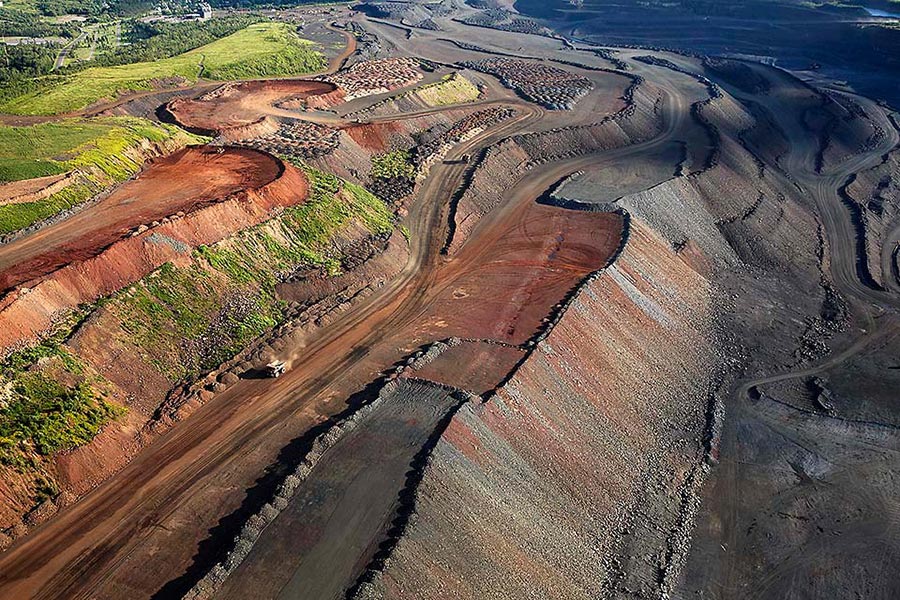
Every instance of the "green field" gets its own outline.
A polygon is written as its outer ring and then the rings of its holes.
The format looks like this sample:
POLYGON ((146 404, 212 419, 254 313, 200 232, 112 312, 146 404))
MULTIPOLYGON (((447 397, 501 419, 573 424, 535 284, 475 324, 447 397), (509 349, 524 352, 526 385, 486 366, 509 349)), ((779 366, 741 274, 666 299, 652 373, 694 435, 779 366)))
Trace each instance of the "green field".
POLYGON ((434 83, 421 86, 408 93, 417 95, 426 106, 433 107, 476 101, 480 94, 479 89, 465 77, 457 73, 453 73, 434 83))
POLYGON ((130 176, 136 166, 124 153, 127 148, 146 140, 153 142, 160 142, 176 135, 189 138, 176 128, 168 125, 153 123, 147 120, 129 117, 105 117, 89 119, 72 119, 29 126, 0 126, 0 183, 64 173, 76 168, 87 169, 98 169, 111 178, 119 180, 130 176))
POLYGON ((45 115, 75 112, 103 99, 114 99, 124 93, 195 82, 199 77, 222 80, 292 75, 312 72, 323 69, 327 61, 311 42, 301 39, 290 25, 285 23, 257 23, 224 38, 174 57, 153 62, 144 62, 121 66, 88 68, 72 75, 46 77, 44 88, 10 99, 0 105, 0 111, 13 114, 45 115))
POLYGON ((87 119, 70 119, 24 127, 0 126, 0 183, 65 173, 75 170, 80 174, 68 187, 40 201, 0 206, 0 235, 16 231, 83 202, 109 185, 129 178, 142 167, 141 154, 130 150, 148 142, 156 143, 169 142, 175 147, 199 142, 203 139, 184 132, 176 127, 131 117, 107 117, 87 119))

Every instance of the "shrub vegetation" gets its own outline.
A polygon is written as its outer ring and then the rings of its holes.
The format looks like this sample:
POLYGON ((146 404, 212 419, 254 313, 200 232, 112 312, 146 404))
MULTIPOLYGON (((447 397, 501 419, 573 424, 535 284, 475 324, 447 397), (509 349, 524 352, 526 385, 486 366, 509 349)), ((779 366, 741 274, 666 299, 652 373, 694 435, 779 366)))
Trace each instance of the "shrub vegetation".
POLYGON ((213 245, 198 247, 191 265, 180 267, 167 264, 134 286, 117 294, 107 306, 116 313, 129 340, 144 352, 147 360, 173 381, 188 379, 213 368, 236 354, 253 339, 282 320, 284 307, 275 294, 276 284, 302 269, 320 269, 328 275, 340 274, 341 256, 333 245, 336 236, 352 222, 360 223, 374 235, 388 234, 394 226, 393 215, 384 202, 361 187, 324 172, 302 165, 311 183, 310 197, 303 204, 288 208, 279 216, 213 245))
POLYGON ((105 424, 125 413, 125 408, 106 401, 104 390, 106 383, 97 376, 89 373, 84 364, 67 350, 63 343, 84 315, 83 311, 75 311, 54 333, 39 344, 13 353, 0 363, 0 464, 21 469, 34 469, 42 457, 82 445, 93 439, 105 424))

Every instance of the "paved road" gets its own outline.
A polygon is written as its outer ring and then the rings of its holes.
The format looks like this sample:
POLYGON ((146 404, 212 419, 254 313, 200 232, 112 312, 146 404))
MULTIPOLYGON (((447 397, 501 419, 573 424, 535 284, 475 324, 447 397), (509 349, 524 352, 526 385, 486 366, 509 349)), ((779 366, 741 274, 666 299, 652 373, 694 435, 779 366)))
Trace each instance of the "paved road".
POLYGON ((56 59, 54 66, 54 70, 64 66, 65 61, 69 54, 76 48, 78 44, 86 38, 87 34, 86 30, 83 28, 78 37, 61 49, 56 59))

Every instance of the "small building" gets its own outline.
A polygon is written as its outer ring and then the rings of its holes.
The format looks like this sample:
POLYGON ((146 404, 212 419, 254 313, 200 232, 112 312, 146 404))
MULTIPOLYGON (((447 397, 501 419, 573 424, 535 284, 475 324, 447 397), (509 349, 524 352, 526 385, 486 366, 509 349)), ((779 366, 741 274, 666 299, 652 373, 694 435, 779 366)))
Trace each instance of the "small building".
POLYGON ((209 20, 212 16, 212 9, 209 3, 205 2, 201 2, 199 5, 200 20, 205 21, 209 20))

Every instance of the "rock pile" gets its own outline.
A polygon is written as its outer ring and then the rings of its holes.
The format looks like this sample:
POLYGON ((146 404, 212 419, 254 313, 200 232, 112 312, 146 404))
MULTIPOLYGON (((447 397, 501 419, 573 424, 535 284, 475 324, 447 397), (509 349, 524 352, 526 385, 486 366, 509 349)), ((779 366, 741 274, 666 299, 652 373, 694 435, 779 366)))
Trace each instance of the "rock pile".
POLYGON ((370 95, 383 93, 412 84, 422 79, 423 75, 419 69, 419 62, 411 58, 404 57, 373 60, 358 63, 336 74, 325 77, 324 79, 338 86, 345 94, 346 101, 370 95))
POLYGON ((509 11, 501 9, 490 9, 478 14, 458 20, 466 24, 512 32, 539 35, 553 37, 552 31, 533 20, 520 17, 509 11))
POLYGON ((422 166, 429 163, 433 157, 443 155, 446 146, 455 144, 463 140, 474 131, 481 131, 513 116, 516 112, 510 107, 492 107, 469 114, 457 121, 447 129, 439 126, 429 129, 420 136, 421 143, 415 149, 414 161, 421 170, 422 166))
POLYGON ((316 123, 305 121, 291 121, 283 124, 273 133, 255 138, 240 140, 241 145, 275 154, 285 154, 302 158, 314 158, 330 154, 337 148, 340 142, 338 130, 316 123))
POLYGON ((593 83, 589 80, 565 70, 543 64, 507 58, 492 58, 483 60, 461 63, 464 67, 497 76, 505 86, 515 90, 530 100, 552 110, 572 109, 580 98, 586 95, 593 87, 593 83))

